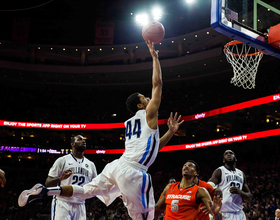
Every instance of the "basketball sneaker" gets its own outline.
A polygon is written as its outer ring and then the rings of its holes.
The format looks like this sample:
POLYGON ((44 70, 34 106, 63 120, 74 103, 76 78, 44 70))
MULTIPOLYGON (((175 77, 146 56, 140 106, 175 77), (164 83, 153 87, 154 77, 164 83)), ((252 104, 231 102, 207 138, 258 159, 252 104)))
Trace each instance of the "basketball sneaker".
POLYGON ((46 187, 39 183, 38 183, 32 187, 32 188, 28 190, 24 190, 20 195, 18 199, 18 205, 21 207, 25 206, 26 204, 38 199, 42 199, 47 196, 48 189, 46 187))

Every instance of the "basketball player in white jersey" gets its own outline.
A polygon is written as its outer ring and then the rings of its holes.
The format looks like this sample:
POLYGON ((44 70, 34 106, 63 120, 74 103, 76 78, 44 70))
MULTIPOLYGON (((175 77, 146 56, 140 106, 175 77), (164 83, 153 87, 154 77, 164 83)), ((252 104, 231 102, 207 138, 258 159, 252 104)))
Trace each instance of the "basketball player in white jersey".
POLYGON ((49 195, 59 195, 71 197, 75 197, 84 199, 96 196, 108 206, 118 197, 121 196, 124 204, 127 208, 130 216, 133 220, 154 220, 154 209, 155 203, 151 177, 147 172, 148 168, 154 161, 159 150, 166 144, 184 121, 180 121, 181 116, 177 117, 177 113, 173 116, 172 112, 168 121, 169 130, 159 139, 158 120, 158 110, 160 105, 162 92, 162 76, 160 64, 158 58, 158 51, 155 51, 153 43, 147 42, 148 47, 153 60, 152 89, 152 97, 150 99, 139 93, 135 93, 128 97, 126 104, 127 109, 136 115, 125 122, 126 129, 125 134, 126 138, 125 145, 125 152, 120 158, 106 165, 101 173, 89 183, 82 187, 75 185, 63 186, 52 189, 46 188, 42 185, 39 187, 35 185, 32 189, 24 191, 19 197, 20 203, 26 203, 33 199, 31 196, 38 198, 45 194, 49 195))
MULTIPOLYGON (((77 185, 82 186, 92 181, 93 178, 97 176, 96 166, 93 162, 84 157, 84 151, 86 148, 86 142, 83 136, 77 135, 71 139, 72 153, 61 157, 57 159, 49 171, 45 184, 48 187, 53 187, 58 185, 62 186, 67 185, 77 185)), ((52 205, 51 220, 86 220, 86 216, 85 199, 81 199, 73 197, 72 198, 57 195, 53 197, 52 205)))
POLYGON ((244 214, 243 210, 243 204, 242 206, 243 201, 251 201, 251 194, 246 180, 245 175, 242 171, 236 168, 236 162, 237 160, 233 151, 229 150, 225 150, 223 157, 224 166, 221 166, 214 171, 211 178, 208 181, 214 188, 219 187, 223 193, 222 207, 220 211, 222 215, 222 220, 246 220, 245 212, 244 214))

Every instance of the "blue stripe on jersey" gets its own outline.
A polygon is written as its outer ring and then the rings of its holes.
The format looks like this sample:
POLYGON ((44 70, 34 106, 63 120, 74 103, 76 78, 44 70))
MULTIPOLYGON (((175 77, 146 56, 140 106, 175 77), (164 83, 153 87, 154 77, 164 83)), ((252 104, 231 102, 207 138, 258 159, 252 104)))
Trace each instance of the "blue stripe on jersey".
POLYGON ((51 220, 54 220, 55 218, 56 211, 57 201, 56 196, 53 196, 52 205, 51 220))
POLYGON ((150 161, 154 153, 156 146, 156 142, 157 144, 156 139, 154 135, 153 142, 152 150, 150 151, 150 155, 149 156, 143 165, 147 166, 147 165, 150 161))
POLYGON ((146 157, 150 150, 151 141, 152 135, 151 135, 148 140, 147 143, 147 147, 145 152, 142 158, 139 162, 141 165, 143 162, 146 158, 146 157))
POLYGON ((148 184, 148 188, 146 193, 147 203, 147 208, 149 208, 149 195, 151 187, 151 177, 148 173, 147 176, 148 174, 148 180, 149 180, 148 184))
POLYGON ((145 173, 142 171, 141 171, 143 176, 142 185, 141 193, 142 197, 142 203, 144 208, 146 208, 145 203, 145 195, 144 191, 145 193, 146 179, 146 173, 145 173))

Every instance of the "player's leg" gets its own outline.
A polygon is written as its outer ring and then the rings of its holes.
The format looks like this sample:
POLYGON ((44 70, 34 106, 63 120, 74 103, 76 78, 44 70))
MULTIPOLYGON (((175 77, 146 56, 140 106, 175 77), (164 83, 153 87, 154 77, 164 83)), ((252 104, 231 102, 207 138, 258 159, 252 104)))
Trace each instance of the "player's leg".
POLYGON ((51 209, 51 220, 54 220, 57 209, 57 200, 55 196, 54 196, 52 200, 51 209))
POLYGON ((74 192, 73 196, 86 199, 95 196, 97 197, 104 203, 108 206, 118 197, 121 195, 120 189, 119 188, 117 183, 116 185, 116 178, 118 177, 119 167, 119 162, 120 161, 116 160, 105 166, 102 172, 89 183, 84 185, 83 187, 84 191, 83 196, 80 192, 76 192, 75 186, 74 188, 74 192))
POLYGON ((76 197, 81 199, 85 199, 90 198, 96 196, 101 196, 105 198, 104 203, 107 204, 111 203, 116 197, 120 195, 119 189, 114 185, 114 181, 111 177, 112 170, 117 169, 117 160, 111 163, 107 164, 101 174, 100 174, 90 183, 83 186, 83 187, 75 185, 60 186, 52 187, 47 188, 41 184, 37 184, 28 190, 24 190, 20 195, 18 199, 18 203, 20 207, 22 207, 31 202, 38 199, 42 199, 43 197, 50 196, 59 195, 69 197, 76 197), (111 195, 108 195, 110 191, 111 195))
MULTIPOLYGON (((119 184, 122 194, 124 204, 127 208, 130 216, 133 220, 154 220, 154 205, 155 207, 154 195, 151 178, 149 174, 145 172, 132 168, 130 169, 134 169, 133 174, 134 175, 130 175, 130 179, 124 178, 122 180, 123 184, 119 184)), ((129 170, 128 173, 132 173, 129 170)))
POLYGON ((86 209, 85 204, 73 204, 71 212, 72 212, 72 219, 70 220, 86 220, 86 209))
POLYGON ((53 200, 52 201, 52 205, 51 220, 86 220, 86 209, 85 204, 76 204, 70 203, 63 201, 59 200, 54 196, 53 200))
POLYGON ((57 199, 56 201, 56 205, 53 214, 53 220, 72 220, 72 204, 67 202, 63 201, 57 199))
POLYGON ((234 213, 228 213, 230 212, 224 213, 223 211, 222 215, 222 219, 225 220, 246 220, 246 216, 244 212, 242 211, 234 213))

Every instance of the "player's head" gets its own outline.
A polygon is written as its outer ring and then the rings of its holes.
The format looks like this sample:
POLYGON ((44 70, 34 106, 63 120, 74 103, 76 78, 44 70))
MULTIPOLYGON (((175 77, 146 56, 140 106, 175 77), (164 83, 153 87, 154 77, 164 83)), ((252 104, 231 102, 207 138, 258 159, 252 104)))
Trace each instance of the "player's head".
POLYGON ((148 104, 150 100, 151 99, 147 98, 143 95, 139 93, 134 93, 128 97, 126 102, 126 106, 129 111, 133 114, 135 114, 138 110, 143 109, 145 109, 148 104))
POLYGON ((171 177, 173 178, 170 178, 168 182, 169 184, 172 183, 172 184, 175 183, 176 183, 176 182, 175 178, 171 177))
POLYGON ((184 176, 188 176, 197 177, 199 175, 200 169, 198 165, 195 161, 191 160, 188 160, 183 166, 182 171, 182 175, 184 176))
POLYGON ((74 136, 71 140, 71 146, 74 151, 74 149, 81 152, 83 152, 86 148, 86 142, 83 136, 81 135, 78 135, 74 136))
POLYGON ((226 150, 223 155, 223 163, 230 165, 236 164, 235 163, 237 160, 235 154, 232 150, 226 150))

